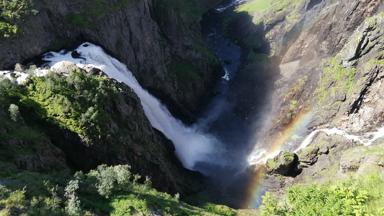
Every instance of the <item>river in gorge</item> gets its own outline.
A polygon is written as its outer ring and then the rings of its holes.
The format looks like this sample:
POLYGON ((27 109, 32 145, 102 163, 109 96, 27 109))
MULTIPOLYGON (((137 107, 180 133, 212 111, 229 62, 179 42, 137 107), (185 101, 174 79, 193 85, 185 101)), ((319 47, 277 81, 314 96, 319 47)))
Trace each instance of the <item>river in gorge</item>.
POLYGON ((104 71, 106 75, 131 87, 140 99, 144 111, 152 126, 164 134, 175 146, 176 154, 184 166, 188 169, 200 172, 206 177, 206 189, 202 194, 208 201, 226 204, 235 207, 244 207, 244 194, 248 186, 248 182, 251 177, 248 172, 249 165, 247 159, 254 146, 255 127, 253 123, 260 107, 264 107, 265 83, 259 73, 254 73, 253 78, 248 80, 249 74, 241 73, 242 61, 242 50, 239 46, 226 36, 224 28, 224 20, 225 16, 231 15, 235 6, 243 1, 232 0, 224 2, 204 15, 201 22, 203 35, 209 46, 220 62, 223 68, 222 77, 215 85, 215 95, 206 106, 197 122, 192 125, 186 125, 172 115, 165 105, 141 86, 127 66, 108 54, 100 47, 91 43, 85 42, 72 51, 49 52, 43 56, 43 60, 52 70, 59 69, 66 62, 71 62, 86 70, 97 68, 104 71), (246 115, 238 108, 242 106, 251 107, 258 107, 253 115, 248 112, 246 115))

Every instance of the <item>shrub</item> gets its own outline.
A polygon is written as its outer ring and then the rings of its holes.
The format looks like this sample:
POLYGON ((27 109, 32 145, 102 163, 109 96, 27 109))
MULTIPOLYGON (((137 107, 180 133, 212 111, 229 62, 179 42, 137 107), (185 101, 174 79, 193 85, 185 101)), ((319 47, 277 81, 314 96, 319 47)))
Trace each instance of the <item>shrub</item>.
POLYGON ((336 183, 303 185, 299 185, 288 188, 284 193, 283 199, 278 199, 274 196, 268 193, 263 198, 263 203, 261 207, 262 215, 268 215, 299 216, 304 215, 309 216, 322 215, 326 216, 341 215, 380 215, 384 209, 377 208, 383 203, 384 199, 380 194, 383 192, 384 184, 384 178, 379 174, 374 174, 370 176, 361 177, 358 179, 351 179, 336 183))
POLYGON ((73 215, 74 216, 81 215, 82 210, 81 209, 80 205, 80 201, 76 193, 79 188, 79 181, 77 180, 71 180, 68 184, 65 189, 65 196, 67 199, 67 201, 65 209, 68 214, 72 216, 73 215))
POLYGON ((15 35, 19 32, 19 27, 18 25, 22 19, 26 16, 30 14, 37 14, 37 11, 30 8, 30 1, 26 0, 4 0, 0 1, 0 38, 2 37, 6 38, 11 37, 15 35))
POLYGON ((107 130, 102 128, 108 126, 107 120, 110 114, 104 111, 104 107, 111 99, 116 97, 119 93, 112 81, 105 77, 99 76, 93 76, 80 70, 76 70, 71 72, 67 77, 52 73, 45 77, 33 77, 27 86, 28 92, 27 96, 29 100, 41 107, 44 111, 39 113, 41 117, 49 120, 61 127, 78 134, 85 144, 90 145, 92 141, 99 140, 106 137, 107 130))
POLYGON ((134 179, 130 179, 136 175, 132 176, 129 165, 118 165, 113 167, 109 167, 105 165, 99 165, 96 170, 92 171, 88 174, 88 177, 95 177, 97 181, 95 185, 99 194, 104 197, 109 198, 116 188, 117 189, 126 187, 129 187, 131 183, 134 183, 134 179))
POLYGON ((15 122, 16 122, 21 119, 20 110, 19 112, 19 107, 17 105, 13 104, 12 103, 9 107, 8 111, 9 111, 10 118, 15 122))

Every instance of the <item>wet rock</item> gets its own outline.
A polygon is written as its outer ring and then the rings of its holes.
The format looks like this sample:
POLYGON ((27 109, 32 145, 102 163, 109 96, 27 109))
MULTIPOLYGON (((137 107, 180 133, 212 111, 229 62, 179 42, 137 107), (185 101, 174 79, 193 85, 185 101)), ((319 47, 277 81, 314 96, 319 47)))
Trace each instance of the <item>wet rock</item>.
POLYGON ((71 57, 74 58, 81 58, 81 54, 75 50, 76 51, 72 51, 71 53, 71 57))
POLYGON ((25 70, 25 66, 19 63, 15 64, 14 70, 20 72, 24 71, 25 70))
POLYGON ((102 76, 106 76, 104 72, 101 70, 97 68, 92 67, 89 71, 88 69, 88 73, 92 74, 90 75, 102 76))
POLYGON ((60 63, 55 65, 55 72, 61 74, 67 74, 71 73, 71 72, 79 69, 74 63, 66 61, 62 61, 64 62, 60 62, 60 63))
POLYGON ((268 160, 266 164, 267 173, 273 174, 277 174, 285 176, 295 176, 299 174, 300 170, 298 167, 299 163, 299 159, 297 155, 295 153, 287 152, 281 152, 278 156, 273 159, 268 160))

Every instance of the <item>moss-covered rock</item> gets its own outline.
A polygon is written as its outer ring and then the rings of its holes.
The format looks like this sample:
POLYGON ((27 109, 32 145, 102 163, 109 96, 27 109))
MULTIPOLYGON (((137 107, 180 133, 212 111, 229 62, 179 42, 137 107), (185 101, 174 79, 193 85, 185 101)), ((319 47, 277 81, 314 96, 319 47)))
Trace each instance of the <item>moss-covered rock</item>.
POLYGON ((295 176, 297 175, 299 171, 298 167, 299 163, 299 159, 297 155, 295 153, 287 152, 281 152, 278 156, 273 159, 269 159, 266 164, 266 168, 268 173, 281 174, 279 175, 290 176, 295 176))

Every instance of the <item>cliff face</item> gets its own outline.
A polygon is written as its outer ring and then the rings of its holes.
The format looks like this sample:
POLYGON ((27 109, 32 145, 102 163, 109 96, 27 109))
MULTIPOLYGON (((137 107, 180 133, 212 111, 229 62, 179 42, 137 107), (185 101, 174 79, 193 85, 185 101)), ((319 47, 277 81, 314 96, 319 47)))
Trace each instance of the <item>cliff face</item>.
MULTIPOLYGON (((276 132, 281 130, 292 122, 296 115, 305 110, 311 110, 314 103, 313 99, 324 67, 324 62, 333 57, 341 50, 348 41, 352 40, 351 35, 366 18, 376 13, 380 6, 380 1, 373 0, 364 2, 358 1, 278 1, 272 7, 265 9, 253 6, 253 1, 239 7, 238 14, 230 26, 235 32, 230 32, 244 47, 246 54, 244 70, 249 70, 255 62, 265 61, 266 66, 261 71, 278 75, 270 87, 274 92, 270 98, 273 109, 270 113, 272 123, 266 126, 265 133, 269 134, 265 139, 270 140, 276 132), (272 60, 272 64, 262 59, 263 55, 272 60), (272 67, 267 64, 278 65, 278 67, 272 67)), ((331 118, 324 118, 323 122, 329 121, 331 118)))
MULTIPOLYGON (((309 184, 315 194, 317 185, 329 182, 336 184, 343 181, 349 176, 362 181, 367 173, 376 175, 382 173, 383 149, 383 140, 377 131, 384 125, 383 112, 384 108, 382 95, 383 51, 382 14, 383 6, 381 1, 372 0, 364 1, 302 0, 304 1, 274 1, 271 7, 265 7, 255 1, 251 1, 239 7, 237 16, 231 20, 229 33, 240 42, 246 54, 242 71, 277 74, 270 86, 274 93, 269 96, 270 110, 266 112, 267 118, 260 129, 258 142, 267 146, 279 145, 301 143, 292 139, 284 143, 286 133, 303 121, 303 115, 312 117, 306 127, 311 131, 320 130, 313 136, 309 146, 299 151, 288 165, 283 153, 273 160, 269 160, 266 165, 271 173, 265 176, 266 187, 275 193, 275 197, 285 201, 274 203, 290 203, 293 210, 297 210, 292 199, 305 197, 304 191, 298 192, 296 196, 288 198, 288 192, 299 188, 302 183, 309 184), (265 65, 263 71, 261 66, 254 67, 256 63, 262 61, 265 65), (287 167, 295 172, 286 173, 287 167), (296 177, 280 177, 281 174, 296 177), (279 67, 274 67, 270 65, 275 63, 279 67), (333 131, 320 129, 334 129, 333 131)), ((383 184, 382 177, 379 178, 377 185, 383 184)), ((267 199, 266 203, 272 204, 267 199)))
POLYGON ((144 87, 148 89, 167 103, 172 111, 188 120, 193 119, 203 98, 209 95, 209 87, 216 76, 217 64, 214 58, 206 48, 200 36, 199 20, 203 12, 218 1, 179 1, 165 0, 159 1, 147 0, 141 1, 137 0, 131 1, 122 0, 106 1, 93 1, 89 2, 68 0, 58 1, 34 0, 29 6, 34 14, 30 13, 18 22, 19 30, 17 34, 11 37, 3 38, 0 42, 0 68, 13 68, 15 63, 24 61, 50 50, 64 48, 86 40, 102 45, 114 56, 126 64, 135 74, 144 87))

